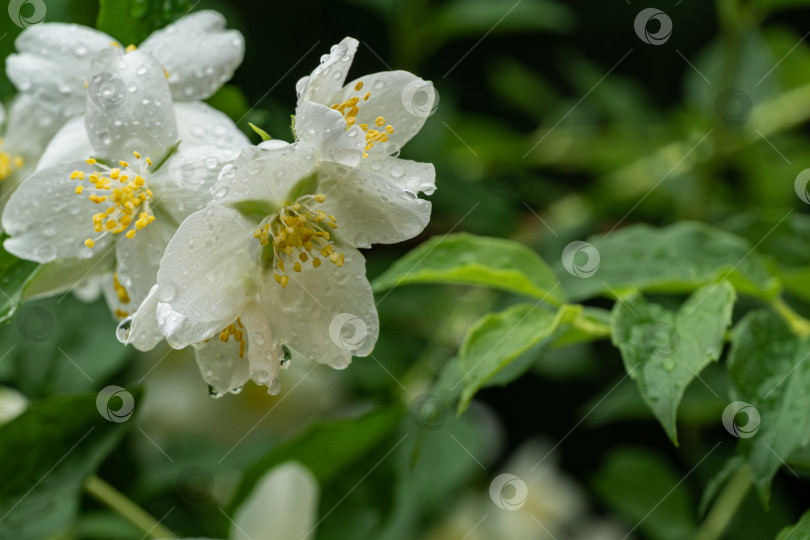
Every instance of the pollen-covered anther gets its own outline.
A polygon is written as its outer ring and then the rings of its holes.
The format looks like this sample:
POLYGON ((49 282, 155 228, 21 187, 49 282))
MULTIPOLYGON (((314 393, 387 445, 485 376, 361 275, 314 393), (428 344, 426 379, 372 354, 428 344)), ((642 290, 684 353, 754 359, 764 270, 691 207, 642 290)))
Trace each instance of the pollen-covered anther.
MULTIPOLYGON (((385 118, 381 116, 375 120, 375 124, 380 130, 372 129, 365 123, 357 124, 366 134, 366 142, 363 157, 368 157, 368 152, 377 142, 386 142, 395 129, 391 124, 386 124, 385 118)), ((361 101, 366 101, 371 97, 371 92, 366 92, 362 98, 358 95, 350 98, 339 104, 334 104, 331 108, 341 113, 345 118, 347 125, 347 130, 356 124, 359 111, 358 103, 361 101)), ((363 88, 364 84, 361 80, 354 87, 355 92, 360 92, 363 88)))
MULTIPOLYGON (((23 167, 24 163, 24 159, 20 156, 13 156, 4 151, 0 150, 0 182, 1 182, 11 175, 14 171, 23 167)), ((0 148, 2 145, 4 140, 0 139, 0 148)))
POLYGON ((99 170, 88 172, 76 170, 71 173, 70 179, 81 183, 74 189, 77 195, 82 195, 87 188, 90 192, 86 197, 93 203, 107 207, 92 215, 93 230, 101 235, 94 239, 87 239, 85 246, 92 248, 99 237, 107 233, 114 234, 124 233, 126 238, 133 239, 138 231, 143 229, 154 221, 155 217, 148 202, 154 197, 146 185, 146 181, 142 175, 148 174, 147 167, 151 164, 151 160, 137 152, 132 152, 137 161, 131 163, 121 160, 115 168, 99 163, 95 158, 86 159, 87 165, 95 165, 99 170), (82 184, 86 180, 89 185, 82 184))
POLYGON ((294 272, 302 272, 304 263, 311 263, 314 269, 322 264, 318 255, 328 259, 339 268, 344 265, 344 254, 335 252, 328 228, 338 229, 336 218, 322 210, 313 208, 312 205, 323 203, 327 196, 320 194, 303 196, 292 204, 288 204, 267 220, 254 231, 254 237, 264 246, 272 245, 274 256, 274 280, 285 288, 290 279, 286 272, 285 261, 289 261, 294 272))
POLYGON ((245 328, 238 317, 237 320, 220 332, 219 338, 221 342, 226 343, 233 337, 235 341, 239 343, 239 357, 244 359, 246 347, 246 338, 243 329, 245 328))

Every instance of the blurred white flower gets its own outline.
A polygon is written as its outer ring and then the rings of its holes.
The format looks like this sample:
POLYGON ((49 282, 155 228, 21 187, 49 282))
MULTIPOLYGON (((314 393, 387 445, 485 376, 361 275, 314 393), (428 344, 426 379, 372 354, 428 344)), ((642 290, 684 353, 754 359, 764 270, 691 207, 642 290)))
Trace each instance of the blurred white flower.
POLYGON ((10 387, 0 386, 0 426, 9 422, 24 412, 28 406, 28 401, 25 396, 16 390, 10 387))
MULTIPOLYGON (((105 279, 114 312, 122 319, 135 311, 155 284, 157 268, 164 249, 180 222, 193 212, 205 206, 210 198, 209 189, 223 165, 232 160, 249 141, 226 116, 201 103, 174 104, 164 69, 152 56, 139 50, 126 51, 112 46, 99 53, 90 64, 89 81, 117 80, 103 100, 88 90, 85 116, 71 119, 49 143, 34 173, 22 182, 10 199, 2 216, 3 227, 10 237, 5 243, 6 249, 17 256, 42 263, 96 257, 89 267, 95 274, 108 273, 105 279), (182 173, 184 164, 196 164, 191 183, 182 173)), ((144 350, 153 347, 160 339, 153 309, 124 340, 144 350)), ((53 272, 53 280, 68 279, 62 288, 71 288, 77 284, 75 275, 53 272)))
POLYGON ((171 347, 180 348, 197 343, 198 358, 203 376, 218 394, 239 389, 249 379, 268 388, 271 395, 280 392, 279 371, 285 360, 285 347, 292 347, 313 360, 341 369, 347 367, 353 356, 365 356, 372 350, 378 335, 378 319, 371 288, 365 276, 365 260, 357 249, 375 243, 394 243, 421 233, 430 216, 430 204, 376 174, 330 162, 318 161, 314 145, 302 141, 293 145, 271 141, 261 146, 245 148, 232 167, 225 169, 212 190, 215 202, 186 219, 168 246, 158 273, 159 324, 171 347), (346 342, 341 333, 345 325, 353 326, 354 338, 346 342))

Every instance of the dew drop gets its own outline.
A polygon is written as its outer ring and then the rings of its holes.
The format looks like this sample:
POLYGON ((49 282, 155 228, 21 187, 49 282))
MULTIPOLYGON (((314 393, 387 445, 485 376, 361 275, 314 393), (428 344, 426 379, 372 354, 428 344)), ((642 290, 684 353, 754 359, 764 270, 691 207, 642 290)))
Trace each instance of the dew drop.
POLYGON ((116 337, 121 343, 125 343, 129 336, 132 323, 132 316, 126 318, 120 322, 116 329, 116 337))
POLYGON ((281 390, 281 383, 279 378, 274 378, 268 386, 268 394, 273 395, 278 395, 281 390))

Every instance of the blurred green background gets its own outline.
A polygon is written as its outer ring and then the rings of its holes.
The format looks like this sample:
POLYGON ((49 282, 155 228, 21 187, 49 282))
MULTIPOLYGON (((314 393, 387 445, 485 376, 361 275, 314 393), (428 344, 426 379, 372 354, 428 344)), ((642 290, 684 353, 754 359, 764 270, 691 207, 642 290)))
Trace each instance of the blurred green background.
MULTIPOLYGON (((373 357, 358 359, 341 373, 295 358, 280 397, 272 398, 251 385, 241 395, 211 400, 190 354, 160 349, 141 356, 117 344, 105 305, 85 305, 71 297, 36 302, 51 329, 42 340, 19 331, 23 311, 0 331, 0 383, 20 390, 29 399, 96 390, 104 383, 145 387, 136 427, 104 461, 98 474, 159 518, 179 535, 223 537, 230 523, 217 508, 230 508, 270 465, 297 455, 316 472, 323 491, 318 538, 554 539, 691 538, 702 518, 697 509, 706 485, 735 451, 719 422, 725 404, 726 373, 713 365, 703 375, 710 388, 692 384, 681 408, 681 446, 673 448, 624 373, 619 353, 605 342, 553 351, 534 363, 531 373, 506 387, 481 390, 475 406, 458 419, 451 404, 427 393, 472 323, 487 312, 507 306, 514 300, 493 290, 418 285, 378 295, 382 333, 373 357), (488 486, 499 470, 520 476, 530 485, 530 500, 520 512, 503 512, 489 499, 488 486), (66 362, 67 356, 84 368, 92 383, 66 362), (725 442, 694 469, 719 439, 725 442)), ((360 0, 295 2, 199 1, 192 8, 220 10, 246 37, 246 57, 231 83, 211 99, 257 142, 248 121, 287 141, 297 78, 308 74, 328 47, 348 34, 361 42, 350 76, 402 68, 434 82, 441 102, 421 133, 404 149, 401 157, 435 163, 438 178, 431 223, 422 235, 405 244, 375 247, 367 253, 370 279, 428 237, 462 231, 517 240, 559 267, 560 253, 569 242, 639 222, 663 225, 686 219, 715 223, 755 241, 790 209, 805 210, 792 185, 797 173, 810 166, 810 135, 804 125, 810 114, 810 45, 802 39, 810 25, 810 2, 798 0, 734 0, 669 2, 512 0, 360 0), (661 45, 645 44, 633 28, 637 13, 653 5, 672 19, 673 35, 661 45)), ((800 481, 784 472, 777 479, 769 512, 750 493, 723 539, 769 539, 803 512, 800 481)), ((78 524, 65 539, 139 539, 142 533, 86 497, 78 524)), ((94 25, 99 7, 91 0, 47 1, 47 20, 94 25)), ((760 249, 806 267, 809 256, 775 240, 760 249)), ((0 16, 0 56, 9 55, 19 28, 0 16)), ((0 91, 7 102, 14 88, 2 77, 0 91)))

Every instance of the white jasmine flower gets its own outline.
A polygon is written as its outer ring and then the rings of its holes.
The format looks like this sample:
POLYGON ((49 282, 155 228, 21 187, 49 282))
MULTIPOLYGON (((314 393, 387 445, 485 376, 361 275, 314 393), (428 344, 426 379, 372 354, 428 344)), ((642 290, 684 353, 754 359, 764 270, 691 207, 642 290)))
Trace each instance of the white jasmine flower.
POLYGON ((397 157, 401 149, 422 127, 437 101, 437 95, 431 83, 405 71, 385 71, 364 76, 344 85, 350 67, 358 46, 358 40, 347 37, 321 58, 321 63, 310 75, 299 80, 296 87, 299 96, 294 125, 296 138, 315 145, 319 158, 379 174, 403 189, 430 194, 435 190, 435 171, 432 164, 404 160, 397 157))
POLYGON ((226 168, 213 188, 214 202, 185 220, 168 246, 158 273, 159 324, 170 345, 177 348, 212 340, 200 346, 216 350, 198 358, 202 374, 217 394, 240 389, 247 379, 268 386, 271 394, 280 392, 279 371, 284 359, 284 346, 294 348, 311 359, 339 369, 347 367, 352 357, 369 355, 377 339, 379 323, 372 292, 365 275, 365 260, 357 249, 375 243, 394 243, 413 237, 423 230, 429 219, 430 204, 385 177, 367 170, 315 159, 319 156, 314 145, 303 141, 292 145, 270 140, 259 147, 246 147, 232 167, 226 168), (220 343, 231 343, 238 342, 238 350, 226 355, 220 343), (353 334, 344 340, 343 330, 353 334))
MULTIPOLYGON (((19 91, 32 97, 43 107, 59 112, 63 121, 84 112, 86 74, 93 58, 100 52, 112 46, 122 47, 113 37, 94 29, 74 24, 46 23, 29 27, 20 34, 15 43, 17 52, 6 59, 7 74, 19 91)), ((166 71, 173 101, 193 101, 209 98, 231 76, 242 60, 244 52, 244 39, 238 31, 225 29, 225 18, 215 11, 200 11, 188 15, 149 36, 140 46, 140 50, 153 56, 166 71)))
MULTIPOLYGON (((232 160, 249 141, 226 116, 201 103, 174 104, 162 66, 149 54, 137 50, 126 52, 119 48, 106 48, 92 61, 89 81, 104 77, 120 80, 121 99, 111 105, 88 92, 85 116, 72 119, 59 131, 45 151, 35 172, 20 185, 3 212, 2 225, 10 237, 4 242, 7 250, 19 257, 42 263, 97 256, 94 270, 110 272, 106 285, 109 297, 119 299, 110 305, 120 318, 133 314, 154 285, 162 252, 178 226, 189 214, 204 207, 210 198, 209 190, 223 164, 232 160), (191 165, 190 179, 183 167, 191 165)), ((134 334, 131 341, 140 348, 152 348, 162 337, 156 331, 134 334)))

